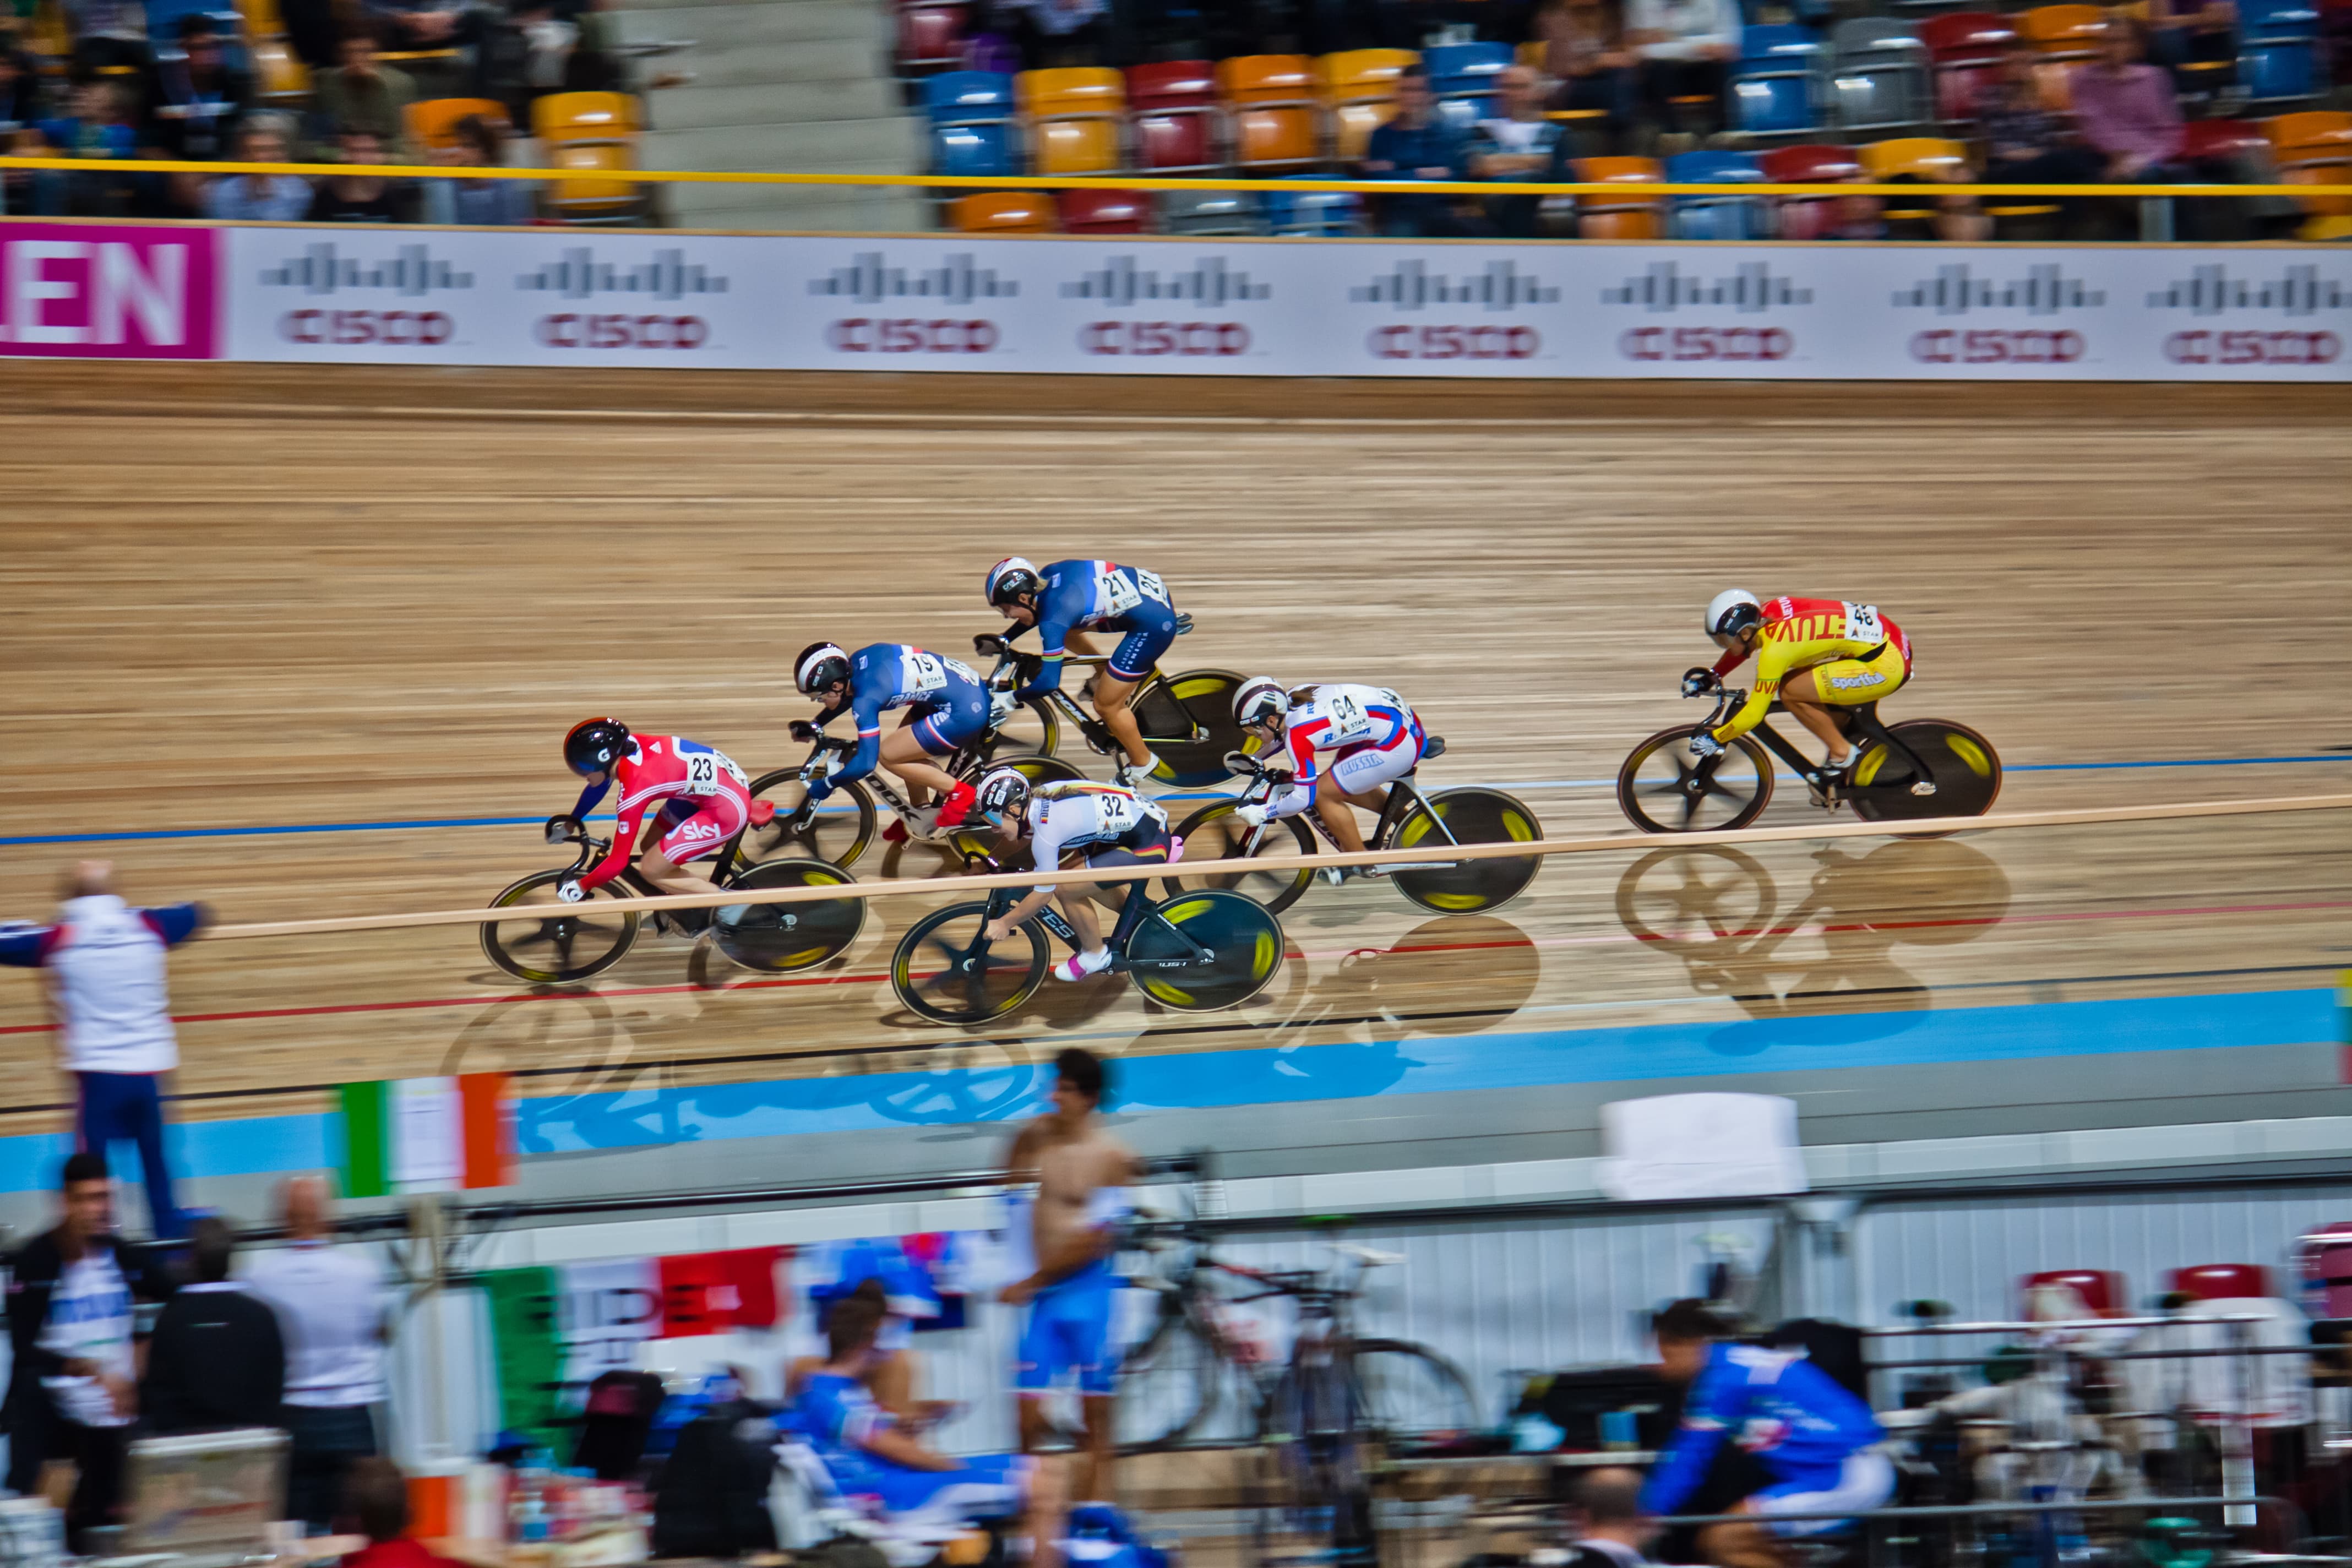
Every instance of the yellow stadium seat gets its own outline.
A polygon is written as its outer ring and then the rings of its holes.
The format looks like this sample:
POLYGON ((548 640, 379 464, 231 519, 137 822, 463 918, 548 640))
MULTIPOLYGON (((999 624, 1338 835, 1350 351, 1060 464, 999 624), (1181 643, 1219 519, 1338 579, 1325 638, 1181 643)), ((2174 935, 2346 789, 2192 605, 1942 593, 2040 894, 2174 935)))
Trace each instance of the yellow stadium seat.
POLYGON ((247 31, 257 36, 281 37, 285 29, 278 0, 243 0, 238 7, 247 31))
POLYGON ((960 198, 950 205, 950 218, 958 231, 971 233, 1048 233, 1055 231, 1055 217, 1048 193, 1013 192, 1010 193, 980 193, 960 198))
MULTIPOLYGON (((607 92, 572 92, 545 95, 532 103, 532 130, 544 147, 547 165, 556 168, 625 171, 638 167, 635 139, 643 123, 636 100, 629 94, 607 92)), ((547 205, 570 223, 625 223, 640 216, 648 204, 648 192, 635 181, 561 181, 552 184, 547 205)))
POLYGON ((1045 175, 1118 173, 1121 166, 1118 121, 1091 118, 1049 121, 1030 128, 1031 153, 1036 174, 1045 175))
POLYGON ((1308 166, 1319 162, 1319 141, 1316 110, 1307 105, 1250 105, 1234 108, 1231 116, 1234 164, 1245 170, 1265 171, 1308 166))
POLYGON ((499 100, 485 99, 450 98, 421 100, 408 105, 403 114, 408 139, 425 149, 439 150, 456 144, 456 126, 466 118, 477 117, 510 131, 506 106, 499 100))
POLYGON ((1034 120, 1074 116, 1121 116, 1125 110, 1125 82, 1120 71, 1105 68, 1069 68, 1024 71, 1015 78, 1016 102, 1022 113, 1034 120))
POLYGON ((1663 237, 1664 230, 1663 204, 1658 198, 1640 196, 1637 187, 1660 182, 1664 174, 1657 160, 1642 157, 1597 157, 1574 160, 1572 175, 1577 183, 1622 183, 1630 187, 1624 199, 1607 195, 1583 195, 1577 198, 1578 233, 1583 238, 1650 239, 1663 237))
POLYGON ((2037 6, 2024 12, 2017 20, 2019 33, 2037 52, 2049 58, 2079 60, 2095 58, 2110 22, 2100 6, 2087 4, 2055 4, 2037 6))
POLYGON ((283 37, 250 37, 247 46, 257 97, 265 102, 280 105, 307 100, 312 90, 309 69, 293 53, 283 37))
POLYGON ((1418 60, 1418 55, 1409 50, 1368 48, 1327 54, 1315 61, 1316 83, 1331 131, 1334 156, 1344 163, 1360 160, 1372 131, 1394 114, 1395 81, 1406 68, 1418 60))
POLYGON ((1958 141, 1937 138, 1900 138, 1866 144, 1859 149, 1859 160, 1869 181, 1882 183, 1900 174, 1933 181, 1944 181, 1955 171, 1965 174, 1969 167, 1966 147, 1958 141))
POLYGON ((1229 106, 1313 104, 1315 97, 1315 79, 1308 57, 1294 55, 1236 56, 1219 61, 1216 69, 1219 95, 1229 106))
MULTIPOLYGON (((2352 186, 2352 168, 2337 163, 2334 164, 2291 166, 2281 170, 2281 182, 2288 184, 2323 186, 2352 186)), ((2306 212, 2322 217, 2340 217, 2352 216, 2352 195, 2331 197, 2295 197, 2297 204, 2306 212)))
POLYGON ((2284 160, 2297 151, 2323 151, 2329 158, 2301 158, 2294 161, 2310 163, 2352 156, 2352 111, 2315 110, 2276 115, 2263 124, 2274 152, 2284 160))
POLYGON ((2308 220, 2298 231, 2298 237, 2306 241, 2343 241, 2352 238, 2352 216, 2318 216, 2308 220))
POLYGON ((1515 53, 1516 63, 1539 72, 1545 71, 1548 64, 1548 46, 1542 39, 1533 39, 1517 44, 1515 53))
POLYGON ((1364 157, 1372 131, 1393 116, 1397 107, 1393 101, 1366 101, 1339 105, 1330 110, 1334 156, 1341 163, 1354 163, 1364 157))
POLYGON ((628 94, 613 92, 570 92, 544 95, 531 103, 533 134, 545 141, 616 140, 635 134, 644 128, 635 98, 628 94))
POLYGON ((1587 239, 1654 240, 1664 237, 1664 223, 1661 216, 1654 212, 1618 211, 1584 214, 1579 216, 1578 237, 1587 239))

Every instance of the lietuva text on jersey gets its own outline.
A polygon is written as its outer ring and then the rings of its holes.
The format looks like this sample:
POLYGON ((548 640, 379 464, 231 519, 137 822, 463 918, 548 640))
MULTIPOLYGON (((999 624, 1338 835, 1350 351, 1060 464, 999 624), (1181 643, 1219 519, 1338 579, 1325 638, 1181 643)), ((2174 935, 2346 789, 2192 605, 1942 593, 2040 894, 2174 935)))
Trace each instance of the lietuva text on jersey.
POLYGON ((1718 1343, 1686 1394, 1681 1426, 1643 1487, 1643 1510, 1655 1516, 1674 1513, 1696 1492, 1719 1447, 1727 1437, 1756 1458, 1779 1479, 1836 1475, 1848 1456, 1880 1441, 1885 1434, 1866 1404, 1799 1352, 1718 1343))
MULTIPOLYGON (((1911 649, 1903 631, 1871 605, 1782 596, 1764 601, 1756 649, 1758 662, 1755 683, 1745 705, 1713 733, 1717 741, 1727 742, 1750 730, 1764 718, 1789 675, 1838 659, 1869 659, 1891 642, 1907 666, 1911 649)), ((1713 668, 1718 677, 1727 675, 1748 657, 1737 646, 1719 658, 1713 668)))

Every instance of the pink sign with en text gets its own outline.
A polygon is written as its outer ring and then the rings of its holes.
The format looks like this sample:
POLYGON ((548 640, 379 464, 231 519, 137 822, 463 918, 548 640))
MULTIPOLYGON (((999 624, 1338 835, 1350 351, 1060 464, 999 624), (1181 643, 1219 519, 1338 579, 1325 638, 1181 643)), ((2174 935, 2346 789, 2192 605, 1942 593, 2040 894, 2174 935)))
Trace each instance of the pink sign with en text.
POLYGON ((219 232, 207 226, 0 221, 0 356, 159 359, 213 359, 220 348, 219 232))

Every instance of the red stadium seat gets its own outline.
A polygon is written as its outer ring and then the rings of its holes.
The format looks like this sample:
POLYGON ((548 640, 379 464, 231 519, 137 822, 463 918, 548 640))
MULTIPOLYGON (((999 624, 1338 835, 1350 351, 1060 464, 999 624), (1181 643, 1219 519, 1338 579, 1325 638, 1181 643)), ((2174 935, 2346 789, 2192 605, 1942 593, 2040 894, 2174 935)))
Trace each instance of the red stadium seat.
POLYGON ((1075 234, 1139 234, 1149 232, 1151 207, 1148 194, 1131 191, 1071 187, 1058 193, 1058 204, 1063 231, 1075 234))
MULTIPOLYGON (((1759 154, 1759 163, 1766 181, 1777 184, 1813 184, 1846 182, 1858 178, 1862 171, 1854 153, 1849 148, 1822 144, 1799 144, 1769 150, 1759 154)), ((1819 238, 1835 219, 1836 197, 1790 197, 1776 198, 1777 233, 1781 239, 1806 240, 1819 238)))
POLYGON ((2130 1297, 2125 1276, 2118 1271, 2085 1269, 2045 1270, 2026 1276, 2021 1282, 2021 1295, 2029 1297, 2039 1287, 2066 1287, 2074 1290, 2091 1312, 2097 1315, 2120 1315, 2130 1297))
POLYGON ((2241 153, 2267 150, 2271 144, 2262 125, 2247 121, 2220 119, 2190 121, 2184 125, 2183 158, 2192 161, 2228 157, 2241 153))
POLYGON ((1972 120, 1979 95, 1999 77, 2003 56, 2018 35, 2007 19, 1989 12, 1961 11, 1931 17, 1920 26, 1921 37, 1928 51, 1935 79, 1937 115, 1943 123, 1955 124, 1972 120))
POLYGON ((1217 110, 1214 67, 1208 61, 1188 60, 1136 66, 1127 72, 1127 91, 1132 142, 1139 169, 1160 172, 1195 172, 1221 167, 1216 142, 1217 110))
POLYGON ((898 13, 897 62, 902 74, 912 75, 952 68, 961 64, 967 23, 967 9, 961 3, 906 5, 898 13))
POLYGON ((2270 1268, 2255 1264, 2217 1264, 2174 1269, 2168 1276, 2168 1290, 2202 1300, 2240 1300, 2272 1297, 2277 1295, 2270 1268))

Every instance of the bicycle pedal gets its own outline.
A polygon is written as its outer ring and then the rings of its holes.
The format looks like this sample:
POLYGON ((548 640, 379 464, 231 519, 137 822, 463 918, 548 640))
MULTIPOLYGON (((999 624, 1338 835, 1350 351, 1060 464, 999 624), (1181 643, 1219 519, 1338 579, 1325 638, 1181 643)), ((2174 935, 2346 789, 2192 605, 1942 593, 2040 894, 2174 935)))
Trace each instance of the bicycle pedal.
POLYGON ((1937 785, 1931 781, 1923 780, 1909 785, 1909 793, 1916 796, 1928 797, 1937 795, 1937 785))

